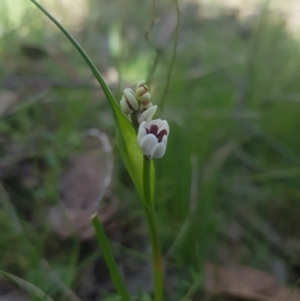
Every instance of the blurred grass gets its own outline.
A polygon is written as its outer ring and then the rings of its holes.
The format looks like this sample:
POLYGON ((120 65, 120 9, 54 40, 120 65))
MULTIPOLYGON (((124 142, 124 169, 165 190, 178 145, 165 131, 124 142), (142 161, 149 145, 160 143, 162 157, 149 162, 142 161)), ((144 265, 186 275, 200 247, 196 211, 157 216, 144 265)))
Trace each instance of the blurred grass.
MULTIPOLYGON (((292 250, 286 250, 290 240, 297 240, 300 233, 299 207, 300 121, 300 85, 299 42, 287 31, 286 20, 264 8, 259 13, 241 21, 236 11, 225 11, 216 17, 206 18, 199 13, 201 7, 195 2, 181 4, 181 22, 178 44, 178 52, 162 117, 170 121, 171 132, 166 158, 157 161, 157 185, 156 198, 163 252, 167 254, 184 222, 188 222, 184 235, 168 262, 171 268, 180 264, 182 272, 178 287, 170 280, 169 284, 178 295, 183 297, 196 276, 202 273, 204 263, 208 261, 224 264, 244 264, 276 273, 275 263, 283 259, 287 276, 282 281, 292 284, 299 275, 300 262, 292 250), (196 194, 191 193, 191 185, 197 189, 196 194), (273 236, 280 238, 274 246, 273 236)), ((79 279, 75 269, 80 262, 80 247, 77 237, 64 241, 55 236, 44 222, 46 207, 58 201, 60 176, 68 159, 82 144, 81 131, 91 127, 96 127, 106 132, 113 142, 112 119, 100 89, 94 87, 94 82, 87 67, 65 38, 26 0, 11 8, 11 1, 5 1, 1 11, 0 88, 13 90, 18 97, 12 113, 1 116, 0 128, 1 178, 5 192, 1 193, 1 199, 7 199, 13 206, 23 231, 17 231, 4 206, 0 206, 0 259, 0 269, 24 277, 54 297, 58 289, 44 274, 41 264, 42 258, 46 258, 63 283, 75 289, 79 279), (38 183, 31 188, 25 187, 21 173, 24 162, 29 164, 38 183), (45 58, 37 60, 30 58, 22 50, 26 46, 33 46, 47 53, 45 58), (30 102, 46 90, 47 94, 30 102), (21 106, 27 100, 29 105, 21 106)), ((80 19, 76 23, 68 10, 59 9, 59 2, 55 5, 62 19, 93 59, 108 81, 117 98, 126 86, 134 86, 138 80, 147 77, 157 50, 158 64, 152 83, 153 102, 158 102, 163 92, 173 49, 171 37, 166 33, 166 46, 160 49, 158 40, 164 37, 162 31, 169 26, 167 20, 174 12, 173 3, 159 2, 156 7, 156 20, 151 37, 158 49, 151 49, 144 37, 144 31, 150 21, 151 2, 109 2, 89 0, 80 19)), ((113 191, 120 200, 120 216, 126 202, 140 215, 135 193, 127 193, 134 188, 124 173, 121 161, 117 159, 113 191)))

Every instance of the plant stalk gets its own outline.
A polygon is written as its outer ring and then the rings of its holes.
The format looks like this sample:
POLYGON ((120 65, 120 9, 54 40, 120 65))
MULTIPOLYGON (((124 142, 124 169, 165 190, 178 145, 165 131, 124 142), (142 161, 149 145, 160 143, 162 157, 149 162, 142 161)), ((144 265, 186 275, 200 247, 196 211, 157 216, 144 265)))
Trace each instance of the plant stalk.
POLYGON ((157 227, 155 218, 155 214, 154 203, 152 198, 151 189, 151 181, 150 177, 151 173, 151 164, 150 166, 151 161, 144 155, 143 177, 144 193, 144 201, 143 203, 147 221, 150 238, 152 249, 152 262, 153 268, 154 290, 154 301, 162 301, 163 285, 163 274, 162 257, 161 253, 157 227))

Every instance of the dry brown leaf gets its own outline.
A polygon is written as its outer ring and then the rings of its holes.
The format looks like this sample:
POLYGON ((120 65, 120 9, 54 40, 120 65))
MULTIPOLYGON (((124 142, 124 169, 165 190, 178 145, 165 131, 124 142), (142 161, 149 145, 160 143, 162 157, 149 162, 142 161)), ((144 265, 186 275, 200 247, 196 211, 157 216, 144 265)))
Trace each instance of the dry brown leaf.
MULTIPOLYGON (((210 264, 206 264, 206 281, 205 288, 207 293, 214 296, 229 296, 241 299, 241 300, 262 301, 285 301, 292 288, 283 285, 277 282, 276 279, 266 272, 243 266, 218 266, 210 264)), ((300 295, 299 291, 294 291, 288 301, 300 301, 300 295)))
MULTIPOLYGON (((99 210, 100 203, 110 184, 111 180, 113 167, 112 148, 106 135, 96 130, 93 130, 88 133, 89 144, 89 149, 73 158, 68 167, 63 174, 61 178, 61 200, 58 205, 52 206, 48 212, 50 224, 54 231, 65 237, 69 236, 75 233, 82 239, 90 238, 93 234, 93 232, 90 221, 90 216, 99 210)), ((100 210, 100 217, 105 220, 114 213, 114 205, 110 204, 100 210)))

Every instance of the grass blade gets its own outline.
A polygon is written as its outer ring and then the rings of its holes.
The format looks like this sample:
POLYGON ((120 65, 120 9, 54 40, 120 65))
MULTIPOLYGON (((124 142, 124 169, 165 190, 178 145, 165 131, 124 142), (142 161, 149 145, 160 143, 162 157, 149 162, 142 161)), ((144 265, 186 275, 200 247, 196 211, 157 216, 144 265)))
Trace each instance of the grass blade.
POLYGON ((92 216, 92 224, 95 230, 97 238, 99 242, 100 247, 102 251, 103 256, 105 260, 110 273, 111 278, 117 290, 123 301, 130 301, 131 299, 129 294, 126 288, 124 283, 113 255, 107 238, 102 225, 98 218, 96 214, 92 216))
POLYGON ((33 295, 34 295, 44 301, 55 301, 44 292, 40 289, 31 283, 26 281, 25 280, 18 277, 9 273, 0 270, 0 274, 4 275, 5 276, 10 279, 16 283, 21 287, 26 290, 33 295))

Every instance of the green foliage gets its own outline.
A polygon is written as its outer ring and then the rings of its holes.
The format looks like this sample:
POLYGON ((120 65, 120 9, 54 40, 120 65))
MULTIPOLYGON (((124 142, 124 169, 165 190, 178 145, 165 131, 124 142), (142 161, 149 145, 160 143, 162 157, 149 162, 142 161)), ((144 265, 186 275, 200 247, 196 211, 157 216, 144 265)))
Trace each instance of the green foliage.
POLYGON ((53 301, 53 299, 40 289, 31 283, 9 273, 0 270, 0 274, 4 275, 5 276, 13 281, 21 287, 26 290, 32 295, 37 297, 41 300, 46 301, 53 301))
MULTIPOLYGON (((184 296, 204 261, 226 262, 226 254, 230 254, 230 261, 274 271, 274 262, 282 260, 270 245, 268 236, 258 235, 250 226, 267 225, 282 238, 280 250, 291 239, 299 237, 299 153, 300 146, 299 131, 300 124, 299 87, 299 42, 286 29, 284 21, 268 12, 244 21, 229 14, 208 18, 198 15, 199 7, 187 5, 184 11, 180 31, 178 54, 162 118, 170 121, 171 132, 165 158, 156 162, 156 208, 163 253, 167 255, 175 240, 179 243, 167 259, 168 264, 177 263, 179 283, 173 290, 179 295, 184 296), (227 235, 237 224, 239 237, 233 244, 227 235), (198 190, 194 197, 197 209, 191 214, 192 182, 198 190), (232 143, 234 147, 219 161, 223 149, 232 143), (249 217, 251 223, 239 225, 242 216, 249 217)), ((2 162, 17 168, 18 164, 9 154, 8 146, 20 147, 26 159, 36 155, 34 173, 41 183, 36 187, 24 189, 16 178, 4 179, 9 196, 18 214, 27 236, 20 240, 1 207, 0 211, 2 232, 0 237, 1 269, 10 271, 42 288, 42 273, 38 268, 39 258, 47 258, 55 270, 60 272, 67 284, 76 289, 80 274, 72 273, 77 266, 76 256, 78 249, 47 234, 47 230, 40 226, 44 220, 43 209, 59 198, 59 177, 66 161, 82 144, 79 132, 91 126, 102 129, 115 141, 112 132, 111 107, 114 117, 125 131, 117 128, 118 142, 126 165, 141 194, 143 188, 142 159, 136 144, 134 132, 114 101, 108 106, 102 94, 93 87, 68 87, 62 88, 50 87, 48 95, 44 96, 29 87, 36 99, 20 96, 20 104, 27 103, 9 115, 1 117, 0 129, 2 162), (27 216, 28 212, 39 218, 32 226, 27 216), (137 151, 132 163, 125 155, 137 151), (37 252, 31 245, 39 245, 37 252), (131 150, 125 142, 130 140, 131 150)), ((69 28, 101 69, 106 70, 118 63, 119 87, 112 86, 113 95, 118 96, 119 90, 133 84, 151 68, 155 51, 147 46, 143 38, 143 31, 149 20, 150 1, 138 6, 136 1, 129 1, 126 9, 116 2, 90 1, 87 18, 75 28, 69 28), (106 38, 109 34, 115 35, 122 26, 117 38, 122 39, 112 61, 106 38)), ((1 80, 12 74, 23 76, 43 75, 64 82, 76 83, 76 79, 90 80, 90 75, 81 57, 76 54, 68 41, 30 4, 27 12, 17 23, 5 22, 2 36, 0 70, 1 80), (38 63, 27 60, 17 47, 24 40, 42 45, 45 49, 62 55, 72 71, 68 71, 53 55, 38 63)), ((120 215, 116 218, 123 223, 130 216, 141 216, 132 184, 116 159, 113 190, 120 201, 120 215)), ((172 42, 159 53, 159 61, 151 89, 155 104, 163 92, 172 51, 172 42)), ((153 42, 163 32, 160 21, 172 11, 166 2, 158 4, 156 13, 159 21, 152 36, 153 42)), ((289 279, 294 277, 293 266, 297 264, 299 257, 296 253, 283 263, 289 279)), ((80 262, 82 271, 86 261, 80 262)), ((139 227, 139 221, 131 227, 139 227)))

